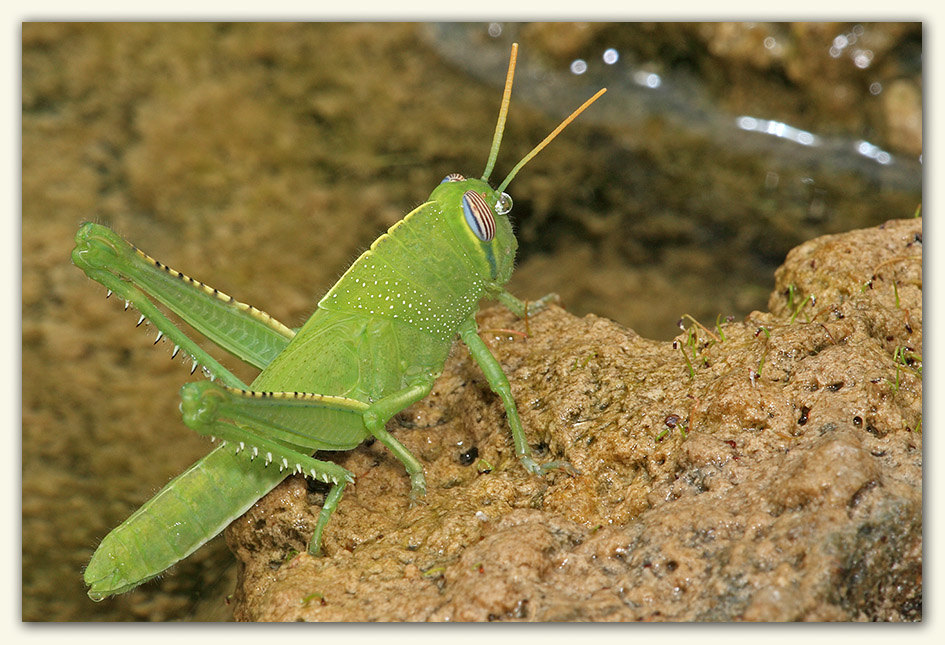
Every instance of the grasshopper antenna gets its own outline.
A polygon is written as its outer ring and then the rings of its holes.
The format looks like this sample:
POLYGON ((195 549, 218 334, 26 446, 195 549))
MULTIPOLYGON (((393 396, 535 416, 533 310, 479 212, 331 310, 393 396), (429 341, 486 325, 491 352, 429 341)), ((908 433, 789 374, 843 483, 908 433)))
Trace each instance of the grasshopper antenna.
POLYGON ((521 168, 544 148, 566 127, 579 115, 607 91, 606 88, 602 88, 571 114, 540 143, 531 151, 516 165, 505 179, 496 190, 501 194, 521 168))
POLYGON ((510 100, 515 68, 517 59, 518 44, 513 42, 510 59, 500 111, 488 160, 483 174, 481 180, 487 181, 495 165, 504 131, 510 100))

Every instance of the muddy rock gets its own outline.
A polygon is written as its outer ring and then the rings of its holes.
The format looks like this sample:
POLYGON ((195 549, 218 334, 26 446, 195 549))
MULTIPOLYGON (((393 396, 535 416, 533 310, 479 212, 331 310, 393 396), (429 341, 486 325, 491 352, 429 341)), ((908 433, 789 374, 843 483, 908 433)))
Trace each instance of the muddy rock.
POLYGON ((241 564, 234 609, 237 619, 292 621, 913 621, 922 619, 922 358, 921 218, 813 240, 793 250, 779 271, 767 312, 754 312, 741 321, 681 321, 682 333, 671 342, 654 342, 601 317, 575 317, 555 305, 523 322, 500 307, 481 312, 479 329, 509 377, 529 440, 541 461, 568 460, 578 473, 556 470, 541 478, 527 474, 514 456, 502 406, 462 346, 457 346, 431 396, 393 418, 388 427, 425 465, 429 494, 411 507, 408 480, 399 462, 377 443, 329 456, 356 474, 324 535, 325 558, 304 553, 326 490, 292 476, 229 528, 225 537, 241 564))

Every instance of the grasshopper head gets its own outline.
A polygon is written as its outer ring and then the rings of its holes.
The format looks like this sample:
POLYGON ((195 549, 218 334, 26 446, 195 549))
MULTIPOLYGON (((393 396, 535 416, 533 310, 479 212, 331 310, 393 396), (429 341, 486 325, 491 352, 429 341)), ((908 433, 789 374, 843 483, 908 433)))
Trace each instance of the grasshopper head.
POLYGON ((435 202, 442 208, 452 228, 465 249, 475 261, 478 273, 487 281, 499 285, 505 284, 511 277, 517 245, 508 217, 513 201, 504 191, 522 167, 538 154, 572 121, 607 90, 601 89, 553 130, 548 136, 517 163, 498 187, 494 189, 487 183, 497 158, 506 122, 517 55, 518 45, 513 43, 502 102, 489 157, 481 179, 468 179, 457 173, 447 175, 431 195, 430 201, 435 202))
POLYGON ((507 283, 512 273, 517 245, 508 216, 513 201, 507 194, 491 187, 487 182, 477 179, 469 179, 455 173, 447 176, 431 195, 430 199, 442 205, 450 226, 466 251, 474 261, 481 275, 489 282, 501 285, 507 283))

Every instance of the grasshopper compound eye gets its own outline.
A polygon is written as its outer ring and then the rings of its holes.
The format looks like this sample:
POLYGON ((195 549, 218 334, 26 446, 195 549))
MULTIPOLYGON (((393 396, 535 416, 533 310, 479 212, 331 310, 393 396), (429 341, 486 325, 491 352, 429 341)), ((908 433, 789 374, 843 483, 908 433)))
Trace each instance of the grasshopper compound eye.
POLYGON ((444 183, 460 181, 464 181, 465 177, 461 174, 457 173, 451 173, 444 178, 440 183, 444 183))
POLYGON ((465 219, 470 228, 477 238, 485 242, 492 240, 495 234, 496 224, 492 210, 482 196, 477 192, 470 190, 463 194, 462 205, 465 219))

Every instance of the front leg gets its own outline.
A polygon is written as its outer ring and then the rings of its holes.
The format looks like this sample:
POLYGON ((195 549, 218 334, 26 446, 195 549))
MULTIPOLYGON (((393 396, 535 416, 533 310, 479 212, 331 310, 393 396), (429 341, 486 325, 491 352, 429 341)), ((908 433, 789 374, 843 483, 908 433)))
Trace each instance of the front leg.
POLYGON ((537 313, 543 309, 551 302, 560 303, 560 297, 555 293, 549 293, 535 301, 523 301, 501 287, 495 287, 489 291, 489 295, 497 300, 518 317, 527 319, 529 315, 537 313))

